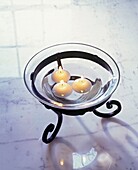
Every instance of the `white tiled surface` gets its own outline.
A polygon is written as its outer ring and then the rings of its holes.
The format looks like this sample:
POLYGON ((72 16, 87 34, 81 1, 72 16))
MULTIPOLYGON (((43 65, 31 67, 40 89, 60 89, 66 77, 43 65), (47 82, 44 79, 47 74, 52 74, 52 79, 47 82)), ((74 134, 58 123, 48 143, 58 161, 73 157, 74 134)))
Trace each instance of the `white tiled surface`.
POLYGON ((1 11, 0 14, 0 24, 1 22, 0 30, 1 34, 0 41, 0 46, 3 46, 1 47, 6 46, 15 45, 14 34, 14 29, 13 24, 12 13, 8 11, 1 11))
POLYGON ((85 154, 89 152, 92 146, 96 147, 99 152, 109 156, 99 159, 99 164, 92 163, 81 169, 109 170, 137 170, 138 164, 138 92, 137 88, 138 80, 138 50, 137 46, 138 42, 138 26, 137 22, 138 12, 138 4, 137 0, 117 0, 113 1, 107 0, 53 0, 49 1, 43 0, 0 0, 0 170, 46 170, 73 169, 72 153, 85 154), (46 110, 40 103, 29 94, 24 84, 22 77, 25 65, 30 58, 37 52, 45 47, 58 43, 67 42, 73 42, 81 42, 91 44, 104 50, 110 54, 117 62, 121 72, 121 81, 119 87, 112 97, 121 101, 123 108, 120 114, 113 118, 107 120, 98 118, 91 113, 89 113, 84 116, 72 117, 64 116, 64 120, 60 131, 57 138, 50 144, 46 145, 41 142, 41 135, 45 126, 52 122, 56 122, 56 116, 51 110, 46 110), (59 165, 64 159, 64 165, 59 165))

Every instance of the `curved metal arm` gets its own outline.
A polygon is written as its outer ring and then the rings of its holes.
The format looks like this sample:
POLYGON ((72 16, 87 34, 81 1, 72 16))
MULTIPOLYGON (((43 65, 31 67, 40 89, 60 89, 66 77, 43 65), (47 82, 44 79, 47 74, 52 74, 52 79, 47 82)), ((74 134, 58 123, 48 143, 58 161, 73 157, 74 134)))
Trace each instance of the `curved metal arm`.
POLYGON ((47 144, 53 141, 60 129, 62 122, 63 117, 61 113, 58 113, 56 112, 58 116, 58 121, 56 126, 56 128, 54 124, 50 123, 46 128, 43 133, 42 137, 42 141, 47 144), (48 133, 51 132, 52 132, 53 130, 53 132, 50 137, 48 137, 48 133))
POLYGON ((97 109, 93 110, 93 113, 97 116, 104 118, 109 118, 114 116, 118 114, 121 110, 121 106, 120 102, 115 100, 110 100, 112 101, 108 101, 106 104, 106 106, 109 110, 110 109, 114 106, 112 105, 116 105, 117 106, 116 110, 113 111, 109 113, 102 113, 96 110, 97 109))

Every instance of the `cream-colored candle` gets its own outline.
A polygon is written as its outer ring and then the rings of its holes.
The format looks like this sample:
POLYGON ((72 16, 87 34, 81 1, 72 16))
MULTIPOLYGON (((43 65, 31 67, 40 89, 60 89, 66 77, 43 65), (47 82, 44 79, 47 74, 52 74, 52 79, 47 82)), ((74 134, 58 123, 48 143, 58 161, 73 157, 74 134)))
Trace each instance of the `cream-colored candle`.
POLYGON ((62 81, 54 85, 53 90, 54 95, 58 97, 65 97, 69 96, 72 92, 72 87, 67 83, 62 80, 60 80, 62 81))
POLYGON ((61 65, 58 70, 55 71, 52 75, 52 80, 57 83, 59 83, 62 79, 65 83, 66 82, 70 79, 70 73, 67 71, 62 69, 61 65))
POLYGON ((89 91, 92 85, 90 81, 89 80, 82 77, 77 79, 73 82, 72 86, 73 90, 79 93, 84 93, 89 91))

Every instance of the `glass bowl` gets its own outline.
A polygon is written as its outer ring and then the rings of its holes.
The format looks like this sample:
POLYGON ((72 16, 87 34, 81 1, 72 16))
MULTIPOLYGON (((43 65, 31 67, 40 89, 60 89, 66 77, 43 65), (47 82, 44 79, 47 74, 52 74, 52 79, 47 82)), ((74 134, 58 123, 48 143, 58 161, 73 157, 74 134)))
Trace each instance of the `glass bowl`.
POLYGON ((31 94, 35 97, 42 103, 47 106, 54 108, 66 110, 79 110, 98 106, 107 101, 111 96, 116 89, 118 85, 120 78, 120 72, 118 67, 116 63, 112 57, 108 54, 102 50, 96 47, 87 44, 77 43, 66 43, 62 44, 59 44, 51 46, 42 50, 36 54, 30 59, 25 68, 24 73, 24 81, 27 87, 31 94), (62 81, 56 82, 52 77, 55 72, 59 70, 61 65, 62 71, 65 70, 69 73, 69 79, 64 82, 62 81), (89 82, 90 89, 86 90, 82 90, 79 92, 73 89, 73 84, 79 79, 84 79, 89 82), (70 85, 71 91, 67 88, 65 94, 58 92, 62 95, 57 95, 56 91, 54 90, 56 85, 60 83, 63 87, 63 83, 70 85))

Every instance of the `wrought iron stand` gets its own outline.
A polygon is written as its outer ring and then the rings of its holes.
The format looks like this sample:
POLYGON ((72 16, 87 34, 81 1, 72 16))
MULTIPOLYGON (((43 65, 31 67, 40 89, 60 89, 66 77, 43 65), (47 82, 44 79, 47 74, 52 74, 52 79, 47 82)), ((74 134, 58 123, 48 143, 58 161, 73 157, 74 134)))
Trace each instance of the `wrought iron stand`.
POLYGON ((42 137, 42 141, 47 144, 53 141, 58 133, 61 127, 63 118, 63 114, 69 115, 71 116, 84 115, 86 112, 91 111, 97 116, 103 118, 109 118, 114 116, 118 114, 121 110, 121 105, 119 101, 115 100, 110 100, 106 102, 106 106, 108 110, 109 109, 113 108, 114 105, 118 107, 113 111, 108 113, 103 113, 98 111, 97 108, 104 104, 104 103, 99 106, 93 107, 86 109, 79 110, 75 111, 72 110, 68 111, 69 110, 53 109, 53 108, 46 105, 44 105, 47 109, 51 109, 56 113, 58 117, 57 124, 55 125, 52 123, 49 124, 44 131, 42 137), (48 137, 49 132, 50 133, 52 133, 50 137, 48 137))
POLYGON ((42 137, 42 141, 47 144, 53 141, 59 131, 61 127, 63 118, 63 114, 70 116, 84 115, 87 112, 93 112, 96 116, 104 118, 109 118, 114 116, 118 114, 121 110, 121 105, 119 101, 115 100, 109 100, 111 96, 117 87, 119 82, 120 76, 120 72, 117 64, 111 56, 102 50, 96 47, 89 45, 85 44, 73 43, 67 43, 63 44, 60 44, 46 48, 36 54, 32 58, 27 64, 24 73, 24 80, 26 85, 28 89, 32 94, 34 96, 44 105, 46 109, 50 109, 57 114, 58 118, 56 126, 52 123, 49 124, 44 131, 42 137), (87 78, 92 82, 95 78, 95 77, 99 80, 106 77, 105 75, 108 73, 111 75, 106 78, 106 80, 102 87, 102 94, 101 94, 93 100, 90 98, 82 102, 78 102, 77 107, 76 104, 77 98, 73 99, 74 103, 70 103, 69 105, 65 105, 67 100, 63 99, 62 101, 56 98, 52 93, 52 89, 53 85, 49 84, 48 89, 45 90, 45 94, 42 93, 42 81, 53 73, 55 69, 55 64, 62 67, 61 58, 64 65, 68 66, 68 68, 72 74, 70 81, 74 80, 84 72, 90 73, 88 76, 84 75, 87 78), (106 103, 106 108, 109 109, 115 107, 114 111, 110 111, 109 113, 103 113, 97 110, 100 107, 106 103), (94 69, 95 68, 98 68, 98 75, 93 77, 94 69), (63 104, 63 108, 53 103, 56 102, 59 101, 63 104), (74 62, 75 60, 75 72, 72 72, 74 62), (83 70, 80 74, 80 66, 83 70), (91 71, 86 68, 93 68, 91 71), (85 67, 83 68, 84 63, 85 63, 85 67))

